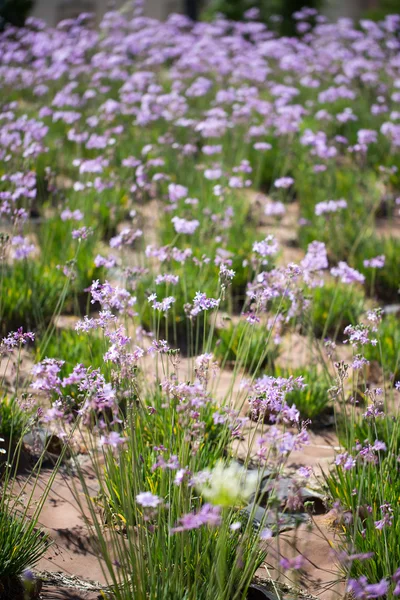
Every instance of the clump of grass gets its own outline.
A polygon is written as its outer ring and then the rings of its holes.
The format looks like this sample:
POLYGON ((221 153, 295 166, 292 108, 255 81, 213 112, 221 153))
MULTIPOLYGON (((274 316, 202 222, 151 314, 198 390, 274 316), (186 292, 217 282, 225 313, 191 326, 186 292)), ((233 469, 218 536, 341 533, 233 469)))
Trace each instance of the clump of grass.
POLYGON ((15 440, 19 440, 23 433, 26 423, 28 417, 25 411, 21 409, 15 396, 6 397, 6 396, 0 400, 0 436, 10 440, 11 436, 15 440))
POLYGON ((388 303, 398 301, 400 285, 400 267, 398 258, 400 250, 400 241, 394 237, 382 238, 375 234, 371 236, 363 238, 358 246, 353 260, 354 266, 365 274, 366 280, 365 286, 366 290, 371 296, 375 296, 381 300, 388 303), (386 258, 383 268, 364 268, 364 259, 382 255, 386 258))
POLYGON ((36 340, 36 355, 39 360, 45 357, 49 358, 60 359, 63 357, 64 363, 60 372, 60 376, 66 376, 76 364, 80 363, 87 367, 91 366, 94 369, 99 369, 104 367, 104 362, 103 357, 105 350, 105 341, 98 335, 91 335, 78 333, 72 329, 55 328, 49 335, 44 335, 36 340))
POLYGON ((385 376, 388 380, 397 380, 400 375, 400 336, 399 315, 384 315, 382 320, 378 328, 377 336, 379 343, 375 346, 367 345, 364 354, 366 359, 370 361, 375 361, 383 367, 385 376))
POLYGON ((274 366, 274 362, 279 354, 279 345, 275 344, 270 338, 270 332, 267 327, 259 324, 252 326, 242 320, 235 324, 230 322, 228 326, 216 329, 215 338, 214 355, 220 361, 223 366, 239 366, 251 373, 259 372, 266 369, 272 373, 274 366))
POLYGON ((364 554, 372 553, 370 560, 352 561, 347 574, 352 577, 367 576, 369 581, 377 581, 391 576, 398 568, 400 557, 398 541, 400 534, 399 506, 400 486, 398 474, 398 457, 400 449, 400 430, 398 416, 394 417, 388 415, 375 420, 366 421, 359 417, 354 423, 354 435, 346 443, 342 454, 337 460, 337 466, 325 478, 328 493, 337 505, 341 530, 341 546, 346 552, 364 554))
MULTIPOLYGON (((397 571, 400 559, 398 540, 400 533, 399 508, 400 482, 399 478, 400 428, 399 412, 396 403, 395 390, 399 389, 399 383, 384 384, 379 388, 365 382, 363 371, 367 358, 377 357, 382 361, 384 356, 385 338, 394 334, 397 323, 385 317, 380 324, 380 311, 368 313, 368 322, 348 330, 349 342, 353 348, 354 356, 351 365, 337 362, 336 400, 339 405, 339 439, 342 446, 332 470, 324 475, 325 485, 332 503, 336 507, 340 529, 339 548, 347 555, 356 555, 356 560, 345 559, 343 565, 347 577, 367 577, 368 581, 389 580, 397 571), (361 395, 364 402, 359 406, 361 395), (351 385, 351 395, 347 396, 351 385)), ((385 356, 393 369, 393 354, 390 350, 385 356)), ((389 588, 386 596, 391 599, 395 594, 389 588)), ((387 365, 381 361, 382 369, 387 373, 387 365)))
POLYGON ((316 424, 318 424, 318 419, 328 412, 332 402, 330 392, 333 383, 327 375, 318 371, 316 367, 311 366, 307 370, 302 369, 286 370, 279 374, 286 377, 292 376, 294 377, 303 376, 305 387, 304 389, 296 389, 288 393, 286 398, 289 405, 295 405, 303 419, 311 419, 316 424))
POLYGON ((334 340, 340 338, 345 327, 350 324, 356 324, 359 320, 364 310, 365 300, 365 296, 362 289, 332 281, 327 281, 324 286, 315 288, 312 292, 310 309, 304 326, 306 331, 308 327, 316 338, 322 338, 329 337, 334 340))
POLYGON ((34 566, 47 551, 50 543, 50 538, 42 529, 38 528, 36 522, 28 520, 23 516, 17 512, 7 510, 4 506, 0 506, 0 582, 9 578, 21 577, 25 570, 34 566))
POLYGON ((3 334, 19 327, 22 322, 28 330, 46 326, 57 308, 65 283, 65 278, 62 273, 54 268, 28 260, 24 260, 9 266, 4 264, 2 271, 0 297, 0 312, 3 334))

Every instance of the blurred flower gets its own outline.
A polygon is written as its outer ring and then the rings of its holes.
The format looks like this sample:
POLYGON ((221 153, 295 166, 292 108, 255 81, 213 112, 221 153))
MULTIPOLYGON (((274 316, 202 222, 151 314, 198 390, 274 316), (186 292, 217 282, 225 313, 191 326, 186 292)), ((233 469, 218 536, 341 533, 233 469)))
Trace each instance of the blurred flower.
POLYGON ((227 465, 220 460, 215 466, 211 472, 206 471, 201 474, 205 477, 205 481, 200 482, 198 478, 196 483, 196 476, 193 480, 204 498, 211 502, 212 504, 225 507, 234 506, 241 504, 249 499, 251 495, 255 493, 258 482, 258 473, 249 471, 245 469, 241 466, 233 462, 227 465))
POLYGON ((157 508, 158 505, 162 503, 162 499, 155 495, 154 495, 150 492, 140 492, 136 497, 136 499, 137 503, 146 508, 157 508))

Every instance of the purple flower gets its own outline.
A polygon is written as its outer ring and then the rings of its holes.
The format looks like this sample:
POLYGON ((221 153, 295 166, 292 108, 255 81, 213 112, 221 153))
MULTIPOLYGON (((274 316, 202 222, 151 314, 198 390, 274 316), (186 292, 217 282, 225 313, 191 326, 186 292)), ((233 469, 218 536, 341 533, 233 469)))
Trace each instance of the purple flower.
POLYGON ((152 305, 153 309, 157 310, 161 312, 168 312, 169 310, 175 302, 177 300, 172 296, 170 296, 165 298, 160 302, 155 299, 157 298, 156 294, 152 294, 148 297, 148 301, 153 304, 152 305))
POLYGON ((47 392, 51 394, 53 393, 60 394, 60 389, 61 381, 59 377, 59 373, 65 361, 47 358, 36 364, 32 369, 33 378, 32 387, 33 389, 47 392))
POLYGON ((155 282, 158 285, 162 283, 167 283, 172 285, 176 285, 179 281, 179 275, 175 275, 166 273, 168 274, 159 275, 156 277, 155 282))
POLYGON ((35 338, 35 334, 31 332, 23 332, 23 328, 21 327, 15 332, 10 332, 7 336, 1 340, 0 347, 0 356, 8 353, 12 353, 15 349, 31 341, 33 342, 35 338))
POLYGON ((300 467, 297 472, 300 477, 305 479, 309 479, 312 473, 312 468, 310 467, 300 467))
POLYGON ((269 235, 262 241, 253 243, 253 251, 257 253, 263 257, 272 256, 278 253, 279 247, 277 241, 273 235, 269 235))
POLYGON ((198 220, 188 220, 176 216, 171 219, 174 226, 175 232, 188 235, 192 235, 196 230, 200 224, 198 220))
POLYGON ((75 230, 72 231, 72 237, 73 239, 84 240, 88 238, 89 236, 93 234, 93 230, 90 228, 84 226, 82 228, 75 230))
POLYGON ((273 537, 273 533, 271 529, 267 528, 265 528, 261 530, 260 535, 260 539, 264 541, 272 538, 273 537))
POLYGON ((384 267, 385 263, 385 257, 384 255, 380 255, 373 258, 364 260, 363 265, 364 263, 364 267, 377 268, 379 269, 384 267))
POLYGON ((382 519, 374 522, 375 526, 376 529, 381 530, 382 530, 386 527, 391 527, 393 523, 393 510, 390 505, 391 504, 386 503, 380 506, 382 515, 382 519))
POLYGON ((313 272, 323 270, 328 268, 328 260, 326 247, 323 242, 314 241, 308 245, 306 256, 304 258, 301 262, 300 265, 304 271, 313 272))
POLYGON ((217 154, 222 152, 222 145, 204 145, 202 149, 203 153, 207 155, 212 155, 217 154))
POLYGON ((381 597, 386 595, 389 589, 389 583, 386 579, 382 579, 379 583, 373 584, 368 584, 368 580, 365 576, 361 576, 358 580, 356 579, 350 579, 348 582, 348 590, 355 596, 356 600, 367 600, 381 597))
POLYGON ((104 257, 100 255, 97 255, 94 260, 94 263, 96 267, 106 267, 104 268, 109 269, 114 268, 117 262, 116 258, 114 256, 104 257))
POLYGON ((290 187, 294 182, 294 179, 290 177, 283 177, 276 180, 275 179, 274 186, 277 188, 281 188, 286 189, 290 187))
POLYGON ((172 528, 170 533, 173 534, 198 528, 205 525, 212 527, 220 526, 221 520, 221 510, 219 506, 214 506, 208 503, 203 505, 197 513, 189 513, 182 516, 179 520, 179 524, 172 528))
POLYGON ((322 202, 315 204, 315 215, 320 216, 324 214, 337 212, 341 209, 347 208, 347 203, 345 199, 341 199, 336 201, 332 200, 322 202))
POLYGON ((168 186, 169 199, 171 202, 175 202, 188 196, 188 189, 181 185, 172 183, 168 186))
POLYGON ((356 460, 350 455, 346 452, 345 453, 337 455, 336 460, 335 458, 335 463, 337 466, 341 466, 346 470, 350 470, 355 467, 356 463, 356 460))
POLYGON ((121 445, 127 442, 128 440, 126 437, 120 436, 119 432, 113 431, 107 435, 102 435, 99 442, 100 446, 110 446, 114 448, 118 448, 121 445))
POLYGON ((143 236, 143 231, 140 229, 136 229, 124 228, 118 235, 111 238, 109 243, 111 248, 120 248, 123 246, 128 246, 133 245, 135 241, 143 236))
POLYGON ((254 147, 255 150, 262 151, 266 151, 272 148, 271 144, 264 142, 256 142, 253 147, 254 147))
POLYGON ((11 240, 11 244, 13 248, 13 258, 16 260, 22 260, 26 259, 29 255, 33 253, 36 249, 34 244, 29 243, 28 239, 22 236, 18 235, 17 236, 13 236, 11 240))
POLYGON ((82 220, 84 216, 82 212, 79 209, 72 211, 69 208, 62 211, 60 216, 62 221, 73 220, 77 221, 82 220))
POLYGON ((364 283, 366 277, 360 273, 356 270, 352 268, 344 261, 340 261, 337 267, 332 268, 330 272, 335 277, 339 277, 343 284, 350 284, 356 282, 360 283, 364 283))
POLYGON ((193 303, 193 307, 190 312, 190 316, 197 316, 200 312, 212 309, 218 307, 220 303, 220 299, 208 298, 206 294, 199 291, 195 295, 193 303))
POLYGON ((178 470, 174 479, 174 484, 178 486, 181 485, 184 479, 188 474, 189 476, 189 472, 187 469, 183 468, 179 469, 178 470))
POLYGON ((295 557, 290 559, 288 558, 282 557, 280 561, 280 564, 284 570, 298 570, 302 569, 305 563, 304 557, 301 555, 299 555, 295 557))
POLYGON ((376 143, 378 134, 375 130, 361 129, 357 132, 357 135, 358 143, 362 145, 367 145, 372 143, 376 143))
POLYGON ((361 346, 369 344, 376 345, 376 340, 370 340, 369 335, 369 328, 362 324, 355 326, 349 325, 344 329, 344 333, 348 338, 349 343, 354 346, 361 345, 361 346))
POLYGON ((141 492, 136 496, 136 500, 138 504, 139 504, 145 508, 157 508, 158 505, 162 503, 162 499, 155 495, 150 492, 141 492))
POLYGON ((204 177, 208 180, 215 180, 221 178, 222 174, 222 169, 218 167, 219 168, 207 169, 204 172, 204 177))
POLYGON ((366 358, 361 355, 356 355, 353 360, 352 365, 351 365, 353 369, 358 370, 363 368, 363 366, 365 366, 369 364, 369 362, 366 358))
POLYGON ((266 216, 281 216, 285 214, 286 210, 285 206, 282 202, 278 201, 274 202, 271 201, 267 202, 265 207, 264 212, 266 216))

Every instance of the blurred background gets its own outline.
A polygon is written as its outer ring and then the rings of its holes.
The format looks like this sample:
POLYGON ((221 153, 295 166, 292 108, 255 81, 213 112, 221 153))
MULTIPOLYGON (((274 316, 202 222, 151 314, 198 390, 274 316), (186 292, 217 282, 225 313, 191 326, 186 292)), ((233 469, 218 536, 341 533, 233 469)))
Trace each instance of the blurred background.
MULTIPOLYGON (((244 12, 250 8, 259 8, 260 20, 267 22, 273 17, 274 22, 279 24, 280 34, 289 35, 295 32, 291 16, 295 11, 299 10, 305 5, 311 8, 316 8, 330 19, 337 19, 338 17, 367 18, 378 20, 387 14, 400 12, 400 0, 213 0, 136 0, 136 4, 141 5, 146 16, 162 20, 166 19, 172 13, 180 13, 188 15, 193 19, 212 19, 217 13, 221 13, 232 19, 239 20, 243 17, 244 12)), ((27 16, 32 16, 44 20, 49 26, 56 26, 58 22, 66 19, 75 18, 82 12, 95 14, 95 22, 99 22, 106 11, 118 9, 135 5, 135 1, 115 0, 0 0, 0 25, 8 22, 18 26, 23 25, 27 16)))

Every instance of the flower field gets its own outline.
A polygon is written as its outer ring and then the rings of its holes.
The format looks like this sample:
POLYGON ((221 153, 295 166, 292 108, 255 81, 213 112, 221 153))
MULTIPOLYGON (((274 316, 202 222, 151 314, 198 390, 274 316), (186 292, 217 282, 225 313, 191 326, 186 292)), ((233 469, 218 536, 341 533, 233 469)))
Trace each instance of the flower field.
MULTIPOLYGON (((400 99, 400 15, 388 15, 383 21, 339 19, 334 24, 311 8, 295 13, 296 37, 280 36, 273 18, 267 27, 251 9, 240 22, 220 16, 195 23, 176 13, 162 23, 128 11, 111 11, 94 27, 89 14, 59 23, 56 30, 31 17, 19 28, 7 24, 0 33, 0 378, 0 599, 53 598, 45 589, 55 530, 71 533, 69 525, 57 526, 55 490, 64 481, 101 576, 95 596, 115 600, 246 600, 304 597, 391 598, 400 595, 400 99)), ((93 579, 82 553, 82 581, 93 579)))

